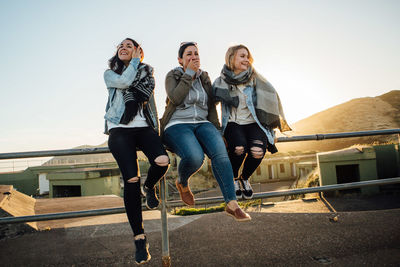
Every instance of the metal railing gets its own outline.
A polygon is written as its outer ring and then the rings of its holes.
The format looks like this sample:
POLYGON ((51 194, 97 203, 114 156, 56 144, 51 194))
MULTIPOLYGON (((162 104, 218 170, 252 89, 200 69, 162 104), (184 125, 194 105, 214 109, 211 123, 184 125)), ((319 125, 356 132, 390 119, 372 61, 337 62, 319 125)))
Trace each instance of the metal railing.
MULTIPOLYGON (((342 190, 372 186, 381 185, 386 185, 400 183, 400 177, 394 177, 396 178, 391 178, 348 183, 305 188, 282 190, 267 192, 254 193, 252 199, 263 199, 267 198, 306 194, 342 190)), ((120 213, 125 213, 125 207, 118 207, 116 208, 112 208, 92 210, 87 210, 70 212, 54 213, 24 216, 0 218, 0 224, 22 223, 29 222, 64 219, 93 216, 117 214, 120 213)), ((224 202, 224 198, 221 196, 216 196, 218 197, 196 198, 195 201, 196 205, 211 204, 224 202)), ((179 200, 175 200, 173 201, 164 201, 166 204, 166 208, 180 207, 185 205, 179 200)), ((163 194, 166 190, 160 190, 162 199, 164 200, 163 194)), ((146 208, 143 204, 142 208, 146 208)))
MULTIPOLYGON (((347 132, 340 133, 320 134, 298 136, 286 137, 279 137, 277 140, 278 143, 286 142, 305 141, 311 141, 315 140, 317 141, 331 139, 372 136, 383 135, 400 134, 400 128, 398 129, 393 129, 379 130, 369 131, 347 132)), ((108 153, 110 152, 108 147, 100 147, 98 148, 69 149, 59 150, 36 151, 24 152, 20 152, 0 153, 0 160, 5 159, 30 158, 40 157, 59 156, 78 155, 93 154, 108 153)))
MULTIPOLYGON (((368 186, 400 183, 400 177, 386 179, 365 181, 361 182, 321 186, 317 187, 296 189, 285 190, 269 192, 255 193, 253 197, 255 199, 302 194, 331 191, 363 187, 368 186)), ((103 215, 121 213, 126 212, 124 207, 102 209, 81 211, 25 216, 0 218, 0 225, 3 224, 28 222, 50 220, 103 215)), ((5 159, 30 158, 35 157, 62 156, 107 153, 109 152, 108 146, 99 148, 72 149, 58 150, 39 151, 23 152, 0 153, 0 160, 5 159)), ((279 143, 284 142, 304 141, 332 139, 356 137, 397 134, 400 141, 400 129, 390 129, 386 130, 366 131, 310 135, 286 137, 277 138, 279 143)), ((162 258, 163 266, 170 266, 167 208, 183 206, 182 201, 166 201, 166 180, 164 177, 160 182, 161 208, 162 234, 162 258)), ((206 204, 219 203, 224 201, 222 196, 220 197, 213 197, 196 199, 196 204, 206 204)))

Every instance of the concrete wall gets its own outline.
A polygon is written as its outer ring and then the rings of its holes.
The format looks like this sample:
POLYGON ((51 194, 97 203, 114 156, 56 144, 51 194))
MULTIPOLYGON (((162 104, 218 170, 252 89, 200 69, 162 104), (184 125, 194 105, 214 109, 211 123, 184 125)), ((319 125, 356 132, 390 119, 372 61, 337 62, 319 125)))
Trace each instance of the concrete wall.
POLYGON ((5 185, 13 185, 14 189, 15 189, 27 195, 37 195, 39 186, 38 181, 38 176, 28 168, 28 169, 25 170, 20 172, 10 173, 4 173, 0 174, 0 184, 5 185))
POLYGON ((376 155, 376 162, 378 175, 379 179, 398 177, 400 173, 399 144, 391 144, 389 145, 382 145, 374 146, 375 151, 376 155))
POLYGON ((67 172, 51 173, 47 175, 50 185, 49 197, 54 197, 54 186, 81 186, 81 196, 106 195, 113 194, 119 196, 121 195, 120 181, 120 177, 119 172, 113 172, 110 170, 93 170, 83 171, 75 170, 72 172, 67 172))
POLYGON ((258 168, 251 177, 251 182, 268 182, 272 180, 276 180, 295 179, 297 171, 296 168, 293 171, 293 166, 295 166, 295 162, 291 161, 280 161, 272 162, 264 160, 263 161, 258 168))
MULTIPOLYGON (((321 185, 337 184, 337 179, 336 166, 349 165, 358 165, 360 180, 361 181, 373 180, 378 178, 377 170, 376 165, 376 155, 373 147, 365 147, 360 150, 356 149, 346 149, 337 151, 320 153, 317 154, 318 164, 319 169, 320 173, 320 179, 321 185)), ((376 187, 367 187, 361 188, 361 192, 367 194, 371 194, 379 192, 379 187, 375 186, 376 187)))

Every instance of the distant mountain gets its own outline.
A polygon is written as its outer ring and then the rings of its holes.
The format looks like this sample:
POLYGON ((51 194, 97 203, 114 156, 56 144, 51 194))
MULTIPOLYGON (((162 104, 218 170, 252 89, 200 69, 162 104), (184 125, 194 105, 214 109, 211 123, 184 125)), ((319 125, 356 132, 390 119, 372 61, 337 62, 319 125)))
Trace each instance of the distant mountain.
MULTIPOLYGON (((400 128, 400 90, 394 90, 376 97, 367 97, 354 99, 315 114, 297 122, 292 125, 294 131, 289 133, 290 136, 295 135, 301 135, 361 131, 400 128)), ((385 142, 389 142, 397 140, 397 136, 383 136, 341 139, 317 141, 308 141, 288 143, 282 143, 277 145, 280 152, 297 151, 324 151, 340 149, 356 144, 365 144, 385 142)))

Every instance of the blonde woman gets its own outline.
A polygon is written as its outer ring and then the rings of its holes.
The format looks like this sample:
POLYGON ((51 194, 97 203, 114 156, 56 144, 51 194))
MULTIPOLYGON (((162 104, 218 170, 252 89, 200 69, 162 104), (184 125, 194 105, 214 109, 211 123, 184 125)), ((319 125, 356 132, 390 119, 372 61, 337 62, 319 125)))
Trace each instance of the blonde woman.
POLYGON ((253 190, 249 181, 250 177, 260 164, 267 150, 273 153, 277 152, 274 129, 279 128, 281 132, 291 130, 286 122, 278 94, 269 82, 255 71, 252 66, 253 58, 248 48, 243 45, 237 45, 229 48, 226 53, 224 65, 220 76, 215 81, 213 85, 213 90, 215 98, 221 102, 222 116, 222 133, 227 143, 228 153, 232 166, 234 174, 234 185, 237 198, 243 197, 250 200, 253 196, 253 190), (243 165, 242 171, 239 175, 239 169, 243 165))
POLYGON ((178 61, 180 65, 169 72, 166 77, 167 106, 160 122, 162 137, 166 145, 181 158, 178 168, 178 177, 176 184, 182 201, 188 205, 194 205, 195 201, 188 182, 189 178, 199 170, 203 163, 205 153, 211 160, 213 173, 219 185, 226 203, 226 213, 239 221, 248 221, 252 218, 238 206, 234 190, 232 169, 223 140, 217 128, 219 124, 214 99, 212 95, 212 86, 208 74, 200 69, 200 57, 197 43, 193 42, 181 43, 178 53, 178 61))

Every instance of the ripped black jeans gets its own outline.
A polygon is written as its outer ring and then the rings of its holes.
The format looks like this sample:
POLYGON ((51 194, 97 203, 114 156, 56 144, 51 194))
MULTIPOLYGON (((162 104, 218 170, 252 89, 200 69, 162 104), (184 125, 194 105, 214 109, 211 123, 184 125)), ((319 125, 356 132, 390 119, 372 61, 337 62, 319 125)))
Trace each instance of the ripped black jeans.
POLYGON ((124 181, 124 202, 127 216, 133 232, 135 236, 144 233, 141 204, 141 195, 140 182, 131 183, 127 181, 134 177, 140 177, 140 172, 138 166, 136 149, 139 148, 147 156, 150 166, 145 183, 146 188, 153 188, 158 181, 163 177, 169 166, 160 166, 156 164, 154 160, 159 156, 167 154, 161 142, 159 135, 150 127, 139 127, 137 128, 114 128, 110 130, 110 135, 108 141, 108 145, 111 152, 118 164, 124 181))
POLYGON ((229 122, 226 128, 224 133, 224 137, 227 143, 227 148, 229 157, 232 165, 234 175, 235 179, 239 177, 239 169, 243 163, 243 167, 241 175, 242 179, 246 180, 250 177, 260 164, 262 161, 263 157, 259 158, 254 158, 250 150, 252 146, 253 147, 260 147, 265 155, 266 150, 267 146, 267 138, 263 130, 259 127, 257 123, 253 123, 244 125, 240 125, 233 122, 229 122), (235 151, 235 147, 240 146, 244 148, 244 152, 239 155, 235 151))

